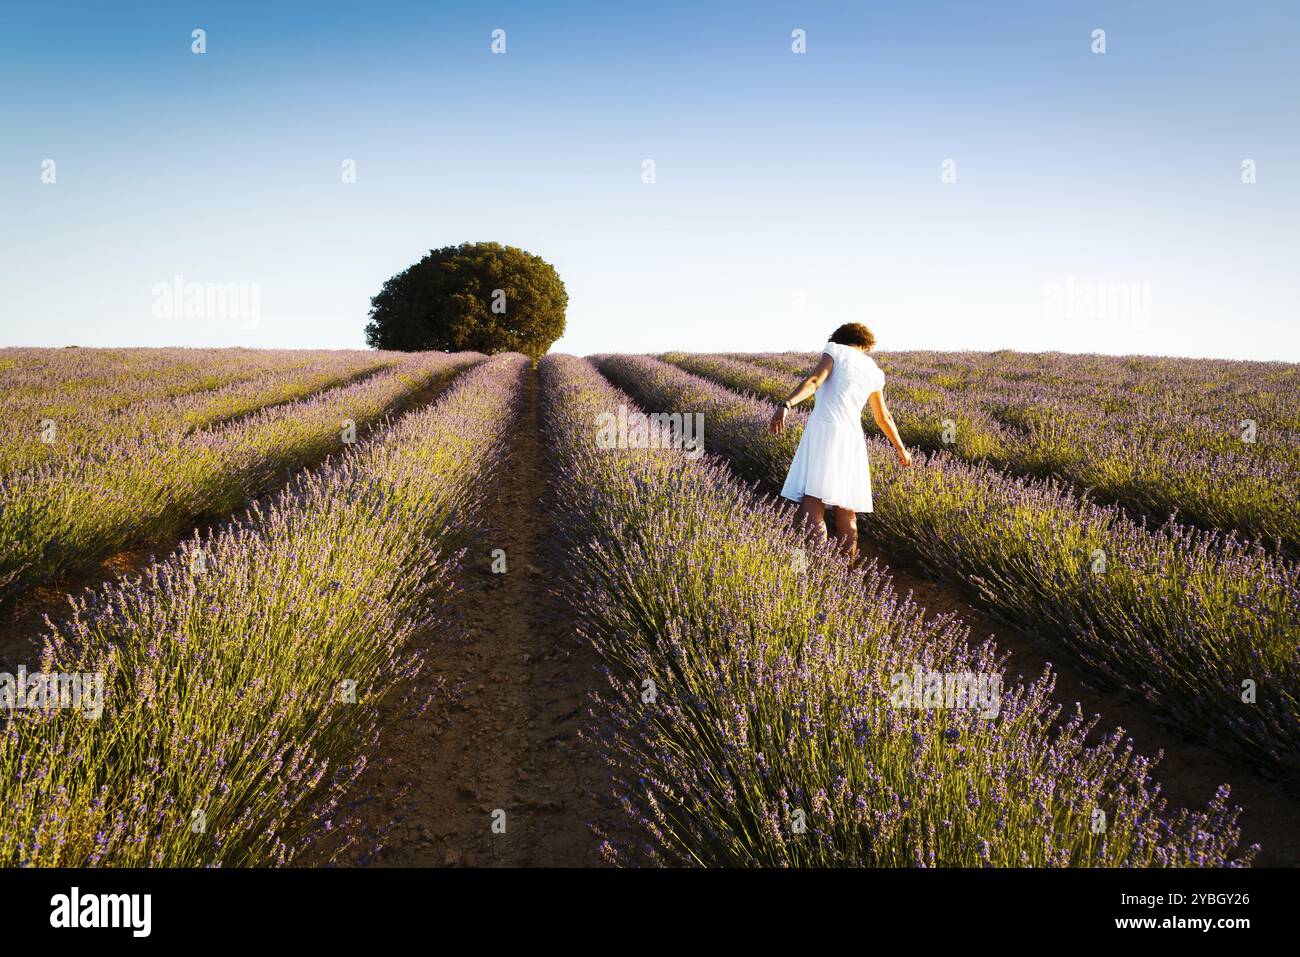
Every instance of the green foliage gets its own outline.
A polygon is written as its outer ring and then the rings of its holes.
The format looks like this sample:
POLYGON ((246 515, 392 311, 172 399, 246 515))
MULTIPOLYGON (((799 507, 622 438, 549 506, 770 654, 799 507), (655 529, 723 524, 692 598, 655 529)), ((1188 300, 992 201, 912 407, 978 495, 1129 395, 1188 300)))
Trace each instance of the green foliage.
POLYGON ((427 350, 474 351, 485 353, 521 352, 537 360, 563 334, 568 296, 555 268, 540 258, 519 248, 493 243, 467 243, 435 249, 417 263, 389 279, 373 299, 365 340, 374 348, 407 351, 427 350))

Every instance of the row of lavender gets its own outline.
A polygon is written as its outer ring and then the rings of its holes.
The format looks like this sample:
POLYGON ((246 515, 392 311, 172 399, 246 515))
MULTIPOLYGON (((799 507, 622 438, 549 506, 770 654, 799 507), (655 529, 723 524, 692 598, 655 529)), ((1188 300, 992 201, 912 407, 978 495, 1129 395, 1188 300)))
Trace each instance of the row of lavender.
POLYGON ((0 349, 0 406, 8 415, 20 411, 74 414, 84 409, 123 409, 134 403, 221 388, 268 374, 306 368, 322 361, 334 361, 336 350, 284 350, 151 348, 119 349, 45 348, 7 348, 0 349))
MULTIPOLYGON (((1163 522, 1176 512, 1181 521, 1279 544, 1290 556, 1300 553, 1300 368, 1274 363, 1244 363, 1099 357, 1031 356, 1016 354, 896 354, 879 357, 888 375, 887 393, 906 441, 921 448, 946 450, 966 460, 983 462, 1033 477, 1058 476, 1102 501, 1122 504, 1130 513, 1163 522)), ((784 393, 814 365, 815 355, 692 356, 672 353, 668 358, 699 375, 712 363, 751 360, 778 381, 784 393)))
MULTIPOLYGON (((209 365, 196 367, 194 361, 173 360, 179 368, 137 370, 136 365, 124 365, 112 379, 101 375, 90 380, 101 384, 91 388, 83 381, 67 382, 65 370, 42 364, 51 377, 43 391, 21 390, 0 397, 0 475, 43 466, 112 458, 119 448, 151 435, 162 441, 176 441, 192 432, 221 424, 271 406, 300 400, 326 390, 347 385, 401 364, 402 356, 392 353, 334 352, 274 352, 251 365, 237 349, 206 356, 209 365), (162 381, 136 381, 140 373, 159 375, 162 381)), ((21 380, 30 384, 35 371, 24 368, 21 380)))
POLYGON ((253 495, 283 483, 286 473, 355 441, 356 436, 402 406, 414 391, 435 386, 482 357, 475 353, 408 355, 380 374, 300 400, 280 404, 213 428, 191 432, 147 431, 84 456, 0 477, 0 601, 131 546, 177 534, 200 515, 226 515, 253 495))
MULTIPOLYGON (((1024 480, 938 452, 918 459, 913 469, 899 469, 880 439, 870 444, 876 509, 861 530, 890 549, 969 589, 985 606, 1061 644, 1101 676, 1149 700, 1154 710, 1178 721, 1191 735, 1277 775, 1293 776, 1300 767, 1300 569, 1259 548, 1172 524, 1154 531, 1132 522, 1118 508, 1093 505, 1052 481, 1024 480)), ((650 408, 704 413, 706 449, 728 456, 740 473, 771 491, 780 488, 803 426, 800 414, 779 438, 767 432, 772 404, 733 392, 650 357, 616 356, 599 359, 599 368, 650 408)))
MULTIPOLYGON (((1202 813, 1169 812, 1150 774, 1152 762, 1134 753, 1117 731, 1091 747, 1085 740, 1092 725, 1078 714, 1061 723, 1048 699, 1053 677, 1004 689, 1000 658, 991 643, 971 648, 967 629, 950 620, 934 620, 893 592, 882 574, 849 570, 827 550, 805 552, 788 514, 731 477, 721 463, 666 449, 626 449, 598 440, 603 418, 631 402, 580 359, 550 355, 540 362, 547 432, 553 437, 559 526, 566 529, 565 591, 577 597, 581 632, 607 664, 605 687, 594 696, 593 729, 638 838, 626 845, 607 840, 603 850, 616 861, 706 865, 1173 866, 1249 863, 1253 848, 1237 856, 1238 828, 1223 787, 1202 813), (991 712, 899 699, 899 679, 919 672, 991 678, 1001 691, 991 712)), ((707 411, 709 428, 732 413, 743 431, 749 410, 688 402, 670 407, 707 411)), ((653 359, 605 362, 629 381, 655 376, 653 359)), ((650 389, 654 409, 672 395, 650 389)))
MULTIPOLYGON (((877 360, 892 377, 908 377, 954 393, 997 393, 1006 407, 1033 412, 1033 403, 1015 401, 1024 391, 1042 388, 1080 403, 1096 404, 1125 428, 1164 420, 1192 443, 1211 449, 1234 449, 1241 417, 1248 417, 1258 425, 1260 448, 1268 454, 1282 453, 1294 460, 1300 424, 1300 366, 1293 363, 1057 353, 1027 353, 1006 350, 993 352, 877 352, 877 360)), ((779 367, 802 367, 818 358, 816 353, 736 354, 739 358, 779 367)))
POLYGON ((43 665, 50 674, 102 676, 103 698, 80 701, 80 713, 41 705, 12 711, 0 737, 0 865, 284 865, 330 830, 345 791, 360 773, 379 726, 379 701, 422 666, 408 639, 444 616, 448 579, 486 483, 492 481, 517 412, 525 358, 505 355, 486 361, 459 379, 437 405, 408 415, 317 470, 299 477, 273 500, 211 535, 187 543, 136 581, 107 586, 77 603, 76 614, 48 638, 43 665))

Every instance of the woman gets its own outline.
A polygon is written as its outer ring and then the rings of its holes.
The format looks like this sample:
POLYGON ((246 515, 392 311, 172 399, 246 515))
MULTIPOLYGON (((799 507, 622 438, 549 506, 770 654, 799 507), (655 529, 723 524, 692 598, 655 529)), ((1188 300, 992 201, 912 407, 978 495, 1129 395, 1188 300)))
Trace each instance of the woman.
POLYGON ((900 466, 909 467, 912 461, 883 398, 884 374, 868 354, 876 342, 873 333, 861 323, 849 323, 837 328, 830 338, 816 367, 775 411, 770 424, 773 434, 782 432, 788 411, 825 385, 806 424, 781 494, 800 503, 799 514, 819 540, 826 540, 825 506, 833 506, 836 540, 852 562, 856 555, 856 513, 873 511, 868 456, 861 420, 862 407, 869 401, 876 424, 894 446, 900 466))

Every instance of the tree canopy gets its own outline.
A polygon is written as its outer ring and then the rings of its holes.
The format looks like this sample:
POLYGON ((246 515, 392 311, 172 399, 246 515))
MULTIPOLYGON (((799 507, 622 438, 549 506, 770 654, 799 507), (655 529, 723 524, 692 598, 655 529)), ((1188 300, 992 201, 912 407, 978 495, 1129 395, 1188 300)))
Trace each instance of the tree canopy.
POLYGON ((418 262, 390 278, 371 302, 370 320, 365 329, 366 341, 372 348, 407 351, 433 350, 495 352, 517 351, 539 359, 564 332, 567 294, 555 268, 539 257, 521 249, 493 242, 469 243, 434 249, 418 262))

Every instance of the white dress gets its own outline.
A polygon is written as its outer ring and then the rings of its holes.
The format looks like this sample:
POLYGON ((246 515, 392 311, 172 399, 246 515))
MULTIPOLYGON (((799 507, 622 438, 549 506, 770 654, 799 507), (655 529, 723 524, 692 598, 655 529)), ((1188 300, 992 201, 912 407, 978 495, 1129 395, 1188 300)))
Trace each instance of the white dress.
POLYGON ((808 419, 781 494, 798 502, 805 496, 819 497, 826 506, 836 506, 858 512, 872 512, 873 506, 867 450, 861 418, 868 397, 884 387, 884 374, 870 356, 850 346, 828 342, 822 351, 833 359, 832 372, 816 394, 815 408, 808 419))

